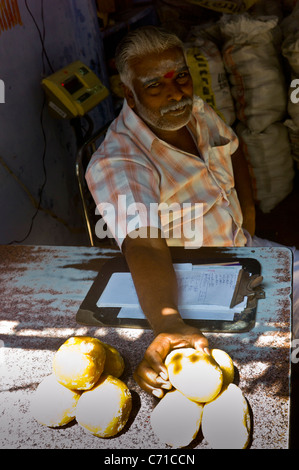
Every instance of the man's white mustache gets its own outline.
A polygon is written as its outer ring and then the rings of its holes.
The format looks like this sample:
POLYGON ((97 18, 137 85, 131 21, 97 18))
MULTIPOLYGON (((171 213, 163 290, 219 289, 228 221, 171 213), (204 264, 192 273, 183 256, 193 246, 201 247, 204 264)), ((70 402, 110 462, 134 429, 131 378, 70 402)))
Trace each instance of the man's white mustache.
POLYGON ((178 110, 188 105, 192 106, 193 102, 191 98, 183 98, 182 100, 176 103, 173 103, 163 107, 160 110, 161 115, 163 116, 164 114, 169 112, 178 110))

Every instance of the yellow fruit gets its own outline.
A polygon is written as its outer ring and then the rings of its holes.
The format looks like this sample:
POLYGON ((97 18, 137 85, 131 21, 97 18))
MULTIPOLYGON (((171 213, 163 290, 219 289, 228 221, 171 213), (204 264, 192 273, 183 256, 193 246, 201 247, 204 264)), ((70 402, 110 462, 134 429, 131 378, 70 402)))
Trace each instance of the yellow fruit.
POLYGON ((154 432, 161 442, 177 448, 187 446, 196 436, 200 427, 203 409, 203 404, 198 403, 187 398, 187 397, 177 390, 174 390, 167 393, 159 402, 151 414, 151 425, 154 432))
POLYGON ((74 419, 76 406, 81 394, 81 392, 71 390, 60 384, 52 374, 44 379, 38 386, 33 396, 31 403, 31 412, 34 418, 41 424, 50 427, 57 427, 65 425, 74 419))
POLYGON ((80 426, 96 436, 105 438, 114 436, 122 430, 128 420, 132 407, 132 399, 130 391, 126 385, 121 380, 110 375, 102 375, 96 385, 90 390, 83 392, 78 402, 76 409, 76 419, 80 426))
POLYGON ((103 372, 106 374, 109 374, 115 377, 119 378, 122 374, 124 370, 125 365, 123 357, 121 355, 118 350, 109 344, 101 342, 104 347, 106 352, 106 358, 103 372))
POLYGON ((243 449, 247 447, 250 437, 251 423, 248 405, 246 400, 240 388, 234 384, 229 384, 227 388, 222 391, 215 399, 204 406, 202 421, 202 429, 203 435, 213 449, 243 449))
POLYGON ((225 387, 234 381, 234 366, 233 362, 231 358, 225 351, 218 349, 213 349, 212 348, 211 353, 212 356, 220 367, 222 371, 223 375, 223 387, 225 387))
POLYGON ((72 337, 65 341, 55 354, 53 361, 53 372, 57 380, 63 385, 71 389, 82 390, 88 390, 97 382, 104 369, 106 355, 106 351, 100 340, 86 336, 79 336, 77 337, 72 337))
POLYGON ((213 358, 209 355, 191 348, 184 348, 174 350, 166 357, 165 364, 168 370, 169 378, 172 385, 190 399, 200 402, 206 402, 211 400, 217 396, 222 387, 223 379, 223 375, 220 367, 213 358))

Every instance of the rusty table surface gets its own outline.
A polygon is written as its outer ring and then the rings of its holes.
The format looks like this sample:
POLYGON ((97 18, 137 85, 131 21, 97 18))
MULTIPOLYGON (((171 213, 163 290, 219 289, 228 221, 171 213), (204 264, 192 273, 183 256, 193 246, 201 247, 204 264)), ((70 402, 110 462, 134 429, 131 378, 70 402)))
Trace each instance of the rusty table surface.
MULTIPOLYGON (((1 374, 0 407, 0 448, 40 448, 133 449, 165 449, 169 448, 158 441, 150 426, 150 414, 157 401, 142 391, 133 380, 132 373, 153 337, 151 331, 147 329, 88 327, 77 324, 75 319, 77 311, 105 260, 120 254, 115 248, 28 246, 0 246, 0 370, 1 374), (118 436, 108 439, 101 439, 89 434, 75 422, 58 429, 44 427, 36 422, 30 414, 30 401, 37 386, 43 378, 51 373, 52 361, 55 352, 66 339, 75 335, 87 335, 94 336, 116 347, 124 357, 126 366, 122 379, 130 388, 133 398, 133 411, 125 428, 118 436)), ((289 447, 291 338, 291 281, 292 259, 291 252, 285 248, 227 248, 232 253, 236 253, 241 257, 253 257, 261 263, 266 299, 259 300, 255 327, 247 333, 207 333, 211 346, 225 350, 231 355, 237 370, 235 381, 242 390, 248 401, 252 412, 253 430, 251 449, 281 449, 289 447)), ((210 448, 200 432, 197 437, 190 445, 190 449, 210 448)))

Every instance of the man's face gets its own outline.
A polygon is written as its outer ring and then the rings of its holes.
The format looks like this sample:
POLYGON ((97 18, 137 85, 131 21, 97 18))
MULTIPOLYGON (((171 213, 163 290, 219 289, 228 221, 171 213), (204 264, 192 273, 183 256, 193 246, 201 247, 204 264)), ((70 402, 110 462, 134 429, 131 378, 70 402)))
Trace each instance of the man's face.
POLYGON ((180 48, 172 48, 161 53, 148 55, 131 63, 130 65, 133 71, 132 90, 128 90, 126 97, 129 105, 136 113, 141 118, 154 130, 174 131, 180 129, 188 123, 191 115, 193 100, 193 83, 183 53, 180 48))

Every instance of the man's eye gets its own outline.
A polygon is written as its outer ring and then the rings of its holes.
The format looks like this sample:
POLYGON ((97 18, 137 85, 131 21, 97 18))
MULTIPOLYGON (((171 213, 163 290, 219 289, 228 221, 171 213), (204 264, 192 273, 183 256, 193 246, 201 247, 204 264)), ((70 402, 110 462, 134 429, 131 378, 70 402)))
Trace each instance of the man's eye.
POLYGON ((186 72, 182 72, 178 74, 176 78, 179 80, 188 79, 190 75, 189 72, 185 71, 186 72))
POLYGON ((150 84, 146 87, 149 89, 153 88, 157 88, 160 84, 159 82, 155 82, 150 84))

